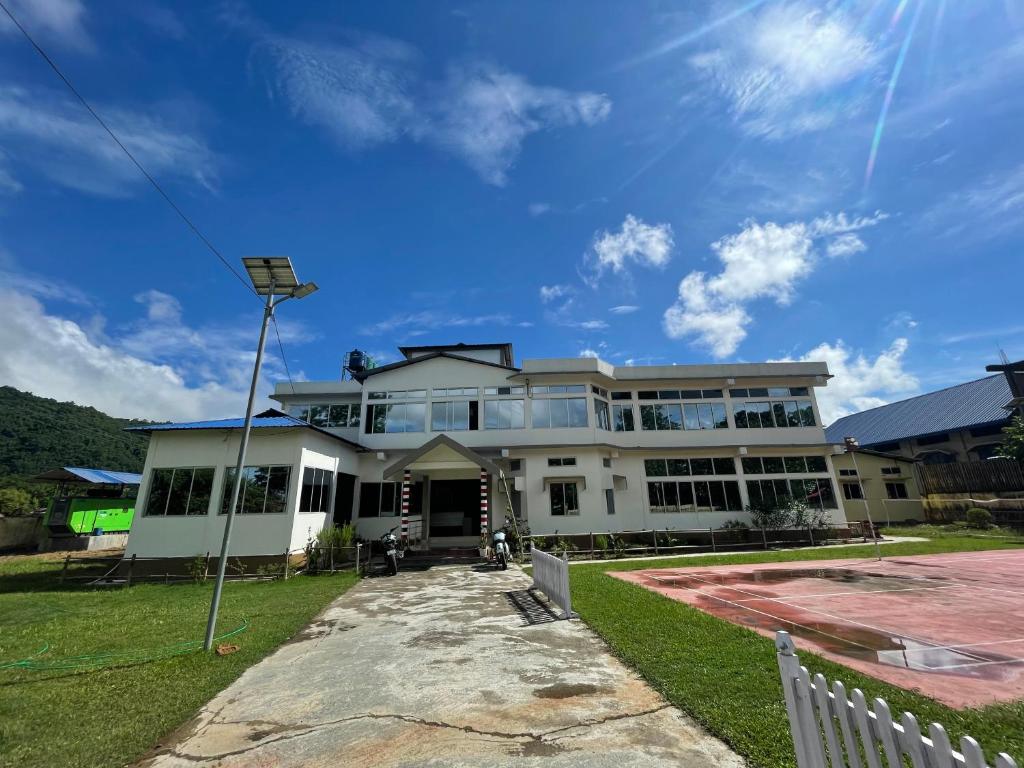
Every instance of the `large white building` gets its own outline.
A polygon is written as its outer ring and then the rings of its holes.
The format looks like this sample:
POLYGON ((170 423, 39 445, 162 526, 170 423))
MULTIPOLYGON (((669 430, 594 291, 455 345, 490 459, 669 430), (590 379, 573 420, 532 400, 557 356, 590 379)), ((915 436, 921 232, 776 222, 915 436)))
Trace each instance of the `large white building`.
MULTIPOLYGON (((346 380, 278 384, 273 395, 282 410, 257 417, 247 460, 245 494, 233 537, 233 555, 271 555, 299 547, 323 526, 351 521, 362 538, 374 538, 400 521, 404 483, 414 535, 430 547, 474 546, 484 525, 500 526, 510 505, 535 534, 718 527, 730 520, 747 520, 746 506, 762 498, 794 494, 827 511, 835 523, 845 522, 831 459, 834 448, 826 443, 814 392, 830 379, 825 363, 617 366, 594 358, 528 359, 516 366, 510 344, 401 347, 401 362, 357 371, 346 380)), ((219 550, 225 501, 236 458, 241 420, 147 426, 151 438, 128 555, 188 557, 219 550)))

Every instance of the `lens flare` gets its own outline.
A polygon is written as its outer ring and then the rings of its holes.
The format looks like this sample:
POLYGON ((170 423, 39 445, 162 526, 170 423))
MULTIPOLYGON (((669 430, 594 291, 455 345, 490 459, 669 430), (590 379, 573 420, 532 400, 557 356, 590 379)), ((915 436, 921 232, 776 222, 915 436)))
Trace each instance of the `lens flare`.
MULTIPOLYGON (((924 6, 924 0, 919 0, 894 65, 874 132, 865 173, 864 190, 866 192, 871 180, 875 167, 879 148, 888 112, 892 103, 894 94, 918 23, 924 6)), ((909 0, 903 0, 894 17, 902 13, 902 9, 909 0)))

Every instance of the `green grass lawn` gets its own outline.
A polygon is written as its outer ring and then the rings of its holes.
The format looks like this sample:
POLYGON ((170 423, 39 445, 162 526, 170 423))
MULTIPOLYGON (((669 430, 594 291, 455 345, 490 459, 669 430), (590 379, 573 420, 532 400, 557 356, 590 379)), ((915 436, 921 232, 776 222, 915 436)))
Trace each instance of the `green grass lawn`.
MULTIPOLYGON (((227 583, 223 594, 218 635, 248 620, 249 628, 229 641, 240 645, 239 652, 222 657, 200 652, 152 662, 88 671, 58 671, 0 670, 0 766, 79 766, 91 768, 120 766, 139 757, 248 668, 294 634, 334 598, 356 582, 352 573, 269 582, 227 583)), ((60 559, 41 557, 0 558, 0 664, 30 656, 48 642, 50 649, 39 660, 108 652, 158 648, 203 637, 212 591, 211 585, 136 585, 129 589, 95 589, 59 586, 60 559)))
MULTIPOLYGON (((745 553, 738 555, 573 565, 570 571, 573 607, 586 622, 608 642, 614 652, 675 704, 745 757, 751 765, 766 768, 796 765, 772 640, 686 605, 606 575, 608 571, 729 564, 873 557, 872 544, 828 549, 745 553)), ((925 723, 935 721, 944 725, 956 741, 965 733, 979 740, 991 762, 998 751, 1006 751, 1024 765, 1024 701, 972 710, 955 710, 917 694, 880 681, 798 648, 799 656, 811 671, 862 689, 868 697, 883 697, 895 712, 910 711, 925 723)), ((884 545, 883 556, 922 554, 1024 547, 1024 537, 988 538, 957 536, 947 531, 940 537, 927 541, 884 545)), ((893 534, 920 535, 922 528, 892 529, 893 534)))

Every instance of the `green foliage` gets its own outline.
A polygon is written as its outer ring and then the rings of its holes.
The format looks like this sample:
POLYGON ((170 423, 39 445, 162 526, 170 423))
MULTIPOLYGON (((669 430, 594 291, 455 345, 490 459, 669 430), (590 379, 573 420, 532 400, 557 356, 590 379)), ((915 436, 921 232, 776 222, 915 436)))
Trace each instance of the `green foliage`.
MULTIPOLYGON (((60 765, 117 768, 136 761, 160 739, 194 716, 200 707, 302 627, 336 597, 357 582, 352 572, 329 577, 250 582, 226 582, 217 633, 229 631, 248 619, 250 628, 233 638, 241 650, 224 657, 199 652, 156 661, 76 674, 60 671, 0 670, 0 767, 55 768, 60 765)), ((140 584, 129 589, 101 590, 58 583, 63 559, 52 555, 0 558, 0 662, 26 658, 48 642, 51 650, 39 658, 56 659, 88 654, 140 651, 203 638, 212 591, 212 578, 205 584, 140 584)))
POLYGON ((778 502, 766 501, 757 502, 748 506, 746 510, 750 515, 753 527, 764 530, 775 530, 785 528, 792 524, 793 518, 789 497, 783 497, 783 500, 778 502))
POLYGON ((0 388, 0 413, 4 414, 0 428, 0 488, 16 488, 29 492, 37 505, 46 505, 52 494, 52 487, 28 482, 28 478, 45 471, 64 466, 78 466, 140 472, 144 463, 147 441, 144 436, 123 431, 125 427, 143 425, 151 422, 113 418, 93 408, 40 397, 5 386, 0 388))
POLYGON ((1014 460, 1024 463, 1024 419, 1020 416, 1015 416, 1009 425, 1002 430, 1006 436, 996 452, 997 456, 1014 460))
POLYGON ((746 522, 735 519, 731 519, 722 524, 720 528, 722 530, 739 530, 746 531, 750 529, 750 527, 746 522))
POLYGON ((608 537, 603 534, 597 534, 594 538, 594 548, 598 551, 603 552, 607 551, 609 544, 608 537))
POLYGON ((187 569, 194 583, 199 583, 205 580, 207 573, 207 559, 205 555, 201 554, 197 554, 188 564, 187 569))
POLYGON ((24 490, 16 488, 0 488, 0 515, 11 516, 28 515, 36 509, 36 504, 31 494, 24 490))
POLYGON ((989 529, 993 524, 993 516, 988 510, 977 507, 967 509, 965 516, 967 527, 975 529, 989 529))

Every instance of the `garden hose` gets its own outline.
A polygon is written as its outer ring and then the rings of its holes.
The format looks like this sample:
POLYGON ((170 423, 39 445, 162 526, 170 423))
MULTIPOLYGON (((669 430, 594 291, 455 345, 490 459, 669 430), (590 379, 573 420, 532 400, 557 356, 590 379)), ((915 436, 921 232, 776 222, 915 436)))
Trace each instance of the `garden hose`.
MULTIPOLYGON (((115 666, 129 663, 136 664, 162 660, 192 653, 202 647, 203 640, 195 640, 151 649, 140 649, 132 651, 114 652, 83 655, 50 660, 36 659, 50 648, 48 644, 34 654, 20 660, 0 664, 0 669, 23 669, 33 671, 47 671, 97 669, 107 666, 115 666)), ((214 638, 215 642, 222 641, 239 634, 249 627, 249 620, 244 618, 242 623, 234 629, 214 638)))

